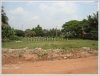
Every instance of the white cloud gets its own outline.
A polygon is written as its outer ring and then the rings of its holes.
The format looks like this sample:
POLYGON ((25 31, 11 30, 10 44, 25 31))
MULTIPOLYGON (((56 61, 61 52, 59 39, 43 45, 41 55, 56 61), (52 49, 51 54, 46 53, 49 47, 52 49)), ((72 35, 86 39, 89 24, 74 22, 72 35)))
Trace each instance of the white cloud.
POLYGON ((26 1, 30 4, 32 4, 34 2, 32 1, 26 1))
POLYGON ((53 2, 49 3, 41 3, 39 7, 41 11, 47 14, 50 16, 52 16, 52 17, 57 15, 58 14, 62 15, 60 14, 64 15, 68 15, 72 16, 76 15, 77 11, 77 6, 75 2, 59 1, 57 2, 55 2, 51 3, 53 2), (46 12, 44 12, 44 11, 45 11, 46 12))
POLYGON ((48 8, 48 6, 47 5, 42 3, 43 4, 40 4, 39 8, 42 10, 44 10, 48 8))
POLYGON ((77 11, 77 7, 75 3, 76 2, 56 2, 58 3, 54 3, 54 5, 57 9, 58 7, 58 10, 62 10, 60 11, 64 12, 68 14, 72 14, 76 12, 77 11))
POLYGON ((56 24, 59 24, 59 21, 63 21, 61 22, 68 21, 74 19, 75 19, 79 20, 80 18, 78 15, 78 7, 76 3, 77 2, 73 2, 67 1, 69 2, 65 1, 59 1, 55 2, 51 2, 47 3, 49 2, 45 3, 40 3, 40 6, 39 7, 41 11, 41 15, 42 13, 46 15, 45 16, 46 20, 50 21, 54 21, 55 22, 56 20, 56 24))
MULTIPOLYGON (((13 9, 11 9, 8 11, 10 23, 12 24, 12 26, 17 28, 22 29, 21 25, 22 26, 23 25, 23 29, 32 28, 36 26, 38 25, 36 24, 40 24, 43 28, 50 28, 48 29, 55 27, 61 28, 62 24, 70 20, 77 19, 77 20, 81 20, 85 15, 88 16, 85 14, 89 11, 86 11, 86 13, 83 13, 80 9, 82 8, 79 6, 82 4, 84 5, 85 3, 70 1, 62 1, 46 2, 31 2, 29 1, 22 4, 26 6, 25 7, 23 6, 16 7, 13 9), (84 14, 81 15, 80 12, 84 14)), ((83 10, 84 10, 86 9, 81 9, 83 10)))
POLYGON ((32 20, 36 20, 40 17, 37 16, 34 16, 33 15, 32 20))
POLYGON ((9 13, 14 15, 19 14, 21 14, 25 12, 23 8, 21 7, 17 7, 16 9, 12 10, 9 11, 9 13))
POLYGON ((27 7, 28 6, 35 4, 34 3, 34 1, 27 1, 25 2, 27 7))

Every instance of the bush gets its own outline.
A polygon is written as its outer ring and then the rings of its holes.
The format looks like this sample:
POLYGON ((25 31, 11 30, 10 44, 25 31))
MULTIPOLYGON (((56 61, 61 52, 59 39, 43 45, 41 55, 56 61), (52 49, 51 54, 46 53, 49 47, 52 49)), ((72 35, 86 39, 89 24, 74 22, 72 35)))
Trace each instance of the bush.
POLYGON ((13 36, 12 36, 8 39, 13 40, 20 40, 20 37, 19 37, 15 35, 13 36))

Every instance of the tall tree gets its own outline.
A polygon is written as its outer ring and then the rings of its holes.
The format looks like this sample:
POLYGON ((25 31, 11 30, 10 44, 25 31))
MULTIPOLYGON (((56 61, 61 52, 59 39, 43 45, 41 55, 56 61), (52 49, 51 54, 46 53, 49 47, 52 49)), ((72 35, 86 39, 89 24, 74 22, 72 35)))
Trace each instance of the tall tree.
POLYGON ((97 13, 93 13, 93 15, 89 15, 88 18, 89 28, 89 32, 91 36, 92 39, 98 39, 98 11, 97 13))
POLYGON ((24 37, 25 35, 24 31, 16 29, 15 31, 15 35, 20 37, 24 37))
POLYGON ((36 34, 36 36, 43 36, 43 32, 42 27, 39 26, 41 25, 37 25, 37 28, 36 26, 34 30, 36 34))
POLYGON ((35 32, 29 29, 26 29, 25 32, 25 36, 28 37, 34 37, 35 36, 35 32))
POLYGON ((7 18, 6 14, 4 10, 4 7, 2 6, 1 21, 2 21, 2 39, 3 41, 7 39, 12 39, 13 38, 15 33, 13 29, 9 26, 8 21, 8 16, 7 18))
POLYGON ((64 24, 63 23, 62 29, 63 35, 64 33, 65 38, 80 38, 93 39, 98 39, 98 12, 96 13, 92 14, 94 15, 90 15, 86 18, 88 19, 84 19, 81 21, 73 20, 69 21, 64 24))
POLYGON ((2 20, 2 24, 7 24, 8 26, 8 16, 7 18, 6 14, 4 10, 4 7, 2 5, 1 16, 2 20))
POLYGON ((62 31, 65 36, 65 38, 74 38, 78 37, 81 26, 80 28, 80 21, 74 20, 70 20, 72 21, 69 21, 64 24, 63 23, 62 29, 63 27, 62 31))

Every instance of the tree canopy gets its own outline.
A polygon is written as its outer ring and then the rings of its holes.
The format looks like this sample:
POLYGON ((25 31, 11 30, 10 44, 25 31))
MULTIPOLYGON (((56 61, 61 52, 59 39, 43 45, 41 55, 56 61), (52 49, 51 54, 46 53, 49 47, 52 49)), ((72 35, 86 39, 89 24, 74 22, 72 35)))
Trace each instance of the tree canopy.
POLYGON ((14 29, 11 28, 8 22, 9 19, 8 18, 6 15, 6 14, 3 7, 2 6, 2 11, 1 15, 2 27, 1 25, 2 29, 2 39, 3 41, 11 39, 16 36, 15 35, 14 29))
POLYGON ((98 12, 96 13, 92 14, 94 15, 90 15, 86 18, 88 19, 83 19, 82 21, 74 20, 69 21, 64 24, 63 23, 62 30, 63 34, 64 32, 65 38, 82 38, 86 39, 84 38, 89 39, 98 39, 98 12))
POLYGON ((2 11, 1 16, 2 18, 1 22, 2 20, 2 40, 9 39, 11 39, 16 36, 19 37, 57 37, 72 38, 76 38, 89 39, 93 39, 98 40, 98 12, 94 13, 91 15, 87 16, 87 19, 84 19, 80 21, 76 20, 71 20, 66 22, 62 25, 62 29, 61 30, 56 28, 48 29, 43 29, 40 25, 36 25, 38 26, 31 28, 33 29, 26 29, 25 31, 17 29, 15 29, 11 28, 11 27, 8 22, 9 19, 8 18, 6 15, 6 14, 3 7, 2 6, 2 11))

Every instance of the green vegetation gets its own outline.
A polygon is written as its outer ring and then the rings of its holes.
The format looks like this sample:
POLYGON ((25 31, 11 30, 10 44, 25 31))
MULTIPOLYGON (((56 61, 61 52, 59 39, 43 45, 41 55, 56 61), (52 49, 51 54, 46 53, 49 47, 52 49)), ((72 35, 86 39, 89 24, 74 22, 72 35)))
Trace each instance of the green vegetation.
POLYGON ((90 15, 86 18, 88 19, 84 19, 81 21, 76 20, 72 20, 68 22, 66 22, 65 25, 64 23, 62 27, 63 27, 62 31, 63 31, 65 38, 78 38, 89 39, 93 39, 98 40, 98 12, 96 13, 92 14, 94 15, 90 15))
POLYGON ((5 12, 3 7, 2 10, 2 15, 1 13, 2 21, 2 39, 3 41, 10 40, 16 40, 20 39, 17 37, 50 37, 54 38, 57 37, 61 37, 67 39, 73 39, 71 38, 76 39, 85 39, 94 40, 98 40, 98 11, 97 13, 93 13, 93 15, 91 15, 87 16, 87 19, 83 19, 82 21, 75 20, 71 20, 62 24, 62 28, 61 30, 56 28, 48 29, 43 29, 40 25, 36 25, 38 26, 31 28, 33 29, 27 29, 24 31, 17 29, 15 29, 11 28, 11 27, 8 23, 8 17, 7 17, 5 12))
POLYGON ((11 27, 8 23, 8 17, 7 17, 3 7, 2 8, 2 15, 1 13, 2 21, 2 43, 3 41, 2 46, 4 48, 24 48, 26 47, 31 48, 35 48, 52 49, 61 49, 76 48, 87 47, 94 48, 98 48, 98 40, 97 42, 98 38, 98 12, 88 16, 87 19, 83 19, 82 21, 73 20, 66 22, 63 24, 62 23, 62 28, 61 30, 56 28, 54 28, 47 30, 49 29, 43 29, 40 25, 36 25, 38 26, 31 28, 33 29, 27 29, 24 31, 17 29, 15 29, 11 28, 11 27), (83 40, 84 39, 86 40, 83 40))
POLYGON ((24 47, 32 48, 36 48, 51 49, 62 49, 75 48, 88 47, 92 48, 96 48, 96 50, 98 46, 98 42, 94 40, 83 40, 79 39, 81 40, 75 39, 77 40, 73 39, 75 40, 69 40, 63 39, 63 40, 59 38, 54 40, 51 39, 53 38, 48 38, 48 40, 44 40, 39 38, 22 38, 21 41, 15 41, 3 42, 2 44, 3 48, 26 48, 24 47))

